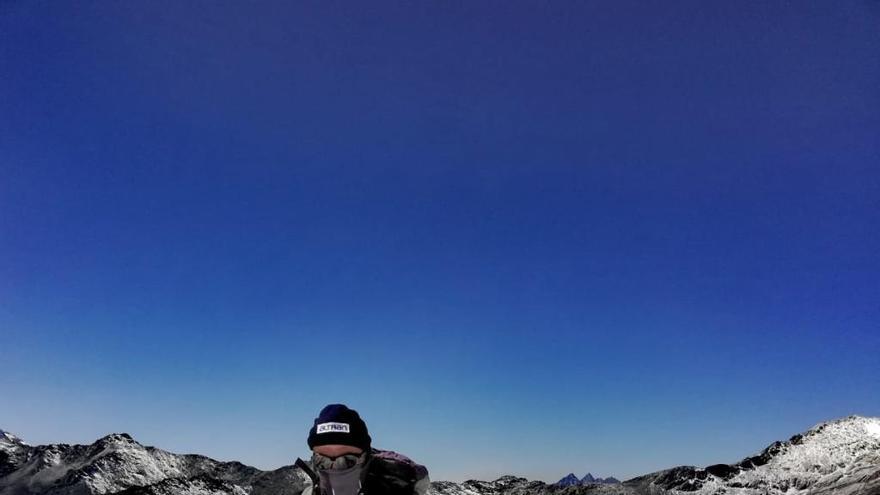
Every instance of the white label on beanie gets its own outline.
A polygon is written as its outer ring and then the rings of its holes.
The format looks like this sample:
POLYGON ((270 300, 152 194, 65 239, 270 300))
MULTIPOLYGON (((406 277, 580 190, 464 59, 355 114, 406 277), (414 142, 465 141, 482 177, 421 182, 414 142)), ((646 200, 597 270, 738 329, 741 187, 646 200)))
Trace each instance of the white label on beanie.
POLYGON ((316 432, 318 434, 324 433, 339 432, 350 433, 350 426, 346 423, 329 422, 327 423, 322 423, 317 425, 316 432))

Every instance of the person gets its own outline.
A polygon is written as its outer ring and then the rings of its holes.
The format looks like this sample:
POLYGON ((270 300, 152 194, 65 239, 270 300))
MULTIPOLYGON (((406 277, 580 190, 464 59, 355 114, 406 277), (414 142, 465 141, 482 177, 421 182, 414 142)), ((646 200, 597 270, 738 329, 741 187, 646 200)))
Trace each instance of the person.
POLYGON ((425 495, 430 485, 430 478, 426 468, 403 455, 392 451, 373 448, 366 424, 357 412, 343 404, 329 404, 321 410, 309 432, 307 443, 313 454, 308 463, 297 457, 295 465, 304 471, 308 479, 301 495, 425 495))

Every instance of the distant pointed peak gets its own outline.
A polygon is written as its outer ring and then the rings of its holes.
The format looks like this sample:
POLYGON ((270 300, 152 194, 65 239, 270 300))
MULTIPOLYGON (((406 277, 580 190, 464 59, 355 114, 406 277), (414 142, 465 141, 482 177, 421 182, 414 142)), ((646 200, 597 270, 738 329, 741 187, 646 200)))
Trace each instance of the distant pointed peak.
POLYGON ((562 486, 566 486, 575 485, 579 484, 580 480, 573 473, 569 473, 569 474, 562 478, 555 484, 562 486))

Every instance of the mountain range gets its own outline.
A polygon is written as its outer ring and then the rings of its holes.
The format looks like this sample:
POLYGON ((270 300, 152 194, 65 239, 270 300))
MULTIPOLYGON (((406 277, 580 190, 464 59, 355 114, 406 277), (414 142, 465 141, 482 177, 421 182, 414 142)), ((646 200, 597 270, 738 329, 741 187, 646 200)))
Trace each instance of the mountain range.
MULTIPOLYGON (((507 475, 492 481, 469 480, 462 483, 433 481, 427 495, 655 495, 678 494, 705 495, 880 495, 880 418, 851 416, 820 424, 785 441, 775 442, 758 453, 733 464, 718 464, 705 467, 681 466, 648 474, 617 483, 599 482, 590 474, 574 483, 560 483, 577 478, 572 474, 553 484, 507 475)), ((201 455, 172 453, 141 444, 125 433, 108 434, 90 445, 58 444, 31 446, 10 433, 0 430, 0 495, 87 495, 100 494, 153 495, 298 495, 308 479, 298 467, 286 466, 270 471, 262 471, 238 462, 220 462, 201 455)))
POLYGON ((600 477, 594 477, 589 471, 583 478, 577 478, 574 473, 570 473, 555 483, 557 486, 568 486, 585 485, 593 483, 608 484, 620 483, 620 481, 613 477, 602 478, 600 477))

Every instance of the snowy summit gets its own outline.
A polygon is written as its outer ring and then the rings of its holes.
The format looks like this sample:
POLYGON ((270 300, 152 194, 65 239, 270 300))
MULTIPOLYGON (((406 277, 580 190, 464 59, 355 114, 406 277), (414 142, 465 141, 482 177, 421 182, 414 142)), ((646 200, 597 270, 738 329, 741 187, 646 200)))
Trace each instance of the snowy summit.
POLYGON ((24 445, 24 442, 14 435, 10 433, 0 429, 0 444, 9 444, 24 445))

